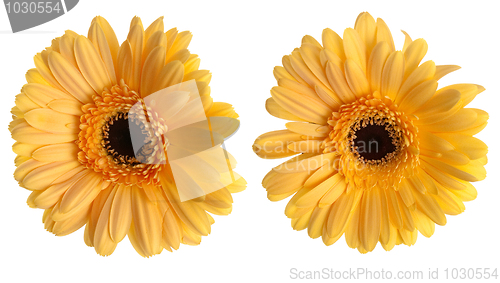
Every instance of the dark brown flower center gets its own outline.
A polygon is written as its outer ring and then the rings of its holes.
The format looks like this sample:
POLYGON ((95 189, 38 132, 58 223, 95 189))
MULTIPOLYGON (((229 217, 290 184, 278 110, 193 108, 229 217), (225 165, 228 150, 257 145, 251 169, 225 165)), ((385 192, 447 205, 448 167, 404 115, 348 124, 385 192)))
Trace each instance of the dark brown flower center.
POLYGON ((368 124, 354 132, 355 138, 353 141, 354 143, 354 150, 356 150, 360 157, 367 161, 374 160, 372 161, 382 160, 384 157, 386 160, 388 155, 395 152, 396 149, 395 142, 391 136, 387 125, 368 124))
POLYGON ((104 138, 103 139, 104 146, 107 150, 108 154, 112 155, 116 162, 121 163, 127 163, 130 165, 134 165, 139 163, 136 157, 136 152, 134 151, 133 140, 135 141, 139 140, 144 141, 147 137, 142 128, 140 123, 138 126, 137 123, 130 123, 127 113, 121 113, 110 119, 103 129, 104 138))

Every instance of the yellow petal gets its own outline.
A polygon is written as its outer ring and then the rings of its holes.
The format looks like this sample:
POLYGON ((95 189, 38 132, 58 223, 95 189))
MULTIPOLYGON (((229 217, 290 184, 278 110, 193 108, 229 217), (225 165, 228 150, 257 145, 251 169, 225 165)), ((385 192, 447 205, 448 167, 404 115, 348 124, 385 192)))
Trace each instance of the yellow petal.
POLYGON ((39 148, 40 148, 40 145, 36 145, 30 144, 25 143, 15 142, 12 147, 13 152, 20 156, 31 157, 33 152, 39 148))
POLYGON ((367 54, 366 46, 359 35, 357 31, 351 28, 347 28, 344 32, 343 37, 343 43, 346 59, 350 59, 354 61, 361 69, 366 74, 367 54))
POLYGON ((394 226, 390 223, 388 206, 387 201, 384 190, 380 190, 379 194, 380 196, 380 210, 381 216, 380 222, 381 220, 380 237, 380 242, 383 246, 388 244, 391 237, 391 233, 394 226))
POLYGON ((35 83, 51 86, 41 75, 39 71, 35 68, 28 70, 25 76, 28 83, 35 83))
POLYGON ((61 113, 50 109, 35 109, 30 111, 25 114, 25 118, 28 123, 35 128, 47 132, 57 134, 68 134, 75 133, 75 134, 79 132, 79 117, 71 115, 61 113))
POLYGON ((313 209, 311 209, 308 211, 303 215, 297 218, 293 218, 291 222, 291 225, 294 230, 299 231, 306 229, 308 225, 313 212, 313 209))
POLYGON ((333 204, 347 188, 347 184, 342 178, 337 184, 320 199, 319 203, 319 207, 324 207, 333 204))
POLYGON ((56 144, 44 146, 39 148, 34 151, 32 157, 40 161, 44 162, 63 161, 77 160, 77 154, 80 150, 78 146, 74 143, 62 143, 60 144, 56 144))
POLYGON ((57 89, 62 91, 66 91, 66 89, 61 86, 61 85, 55 77, 51 70, 51 67, 49 70, 49 63, 44 61, 41 54, 39 53, 34 57, 34 61, 36 68, 45 81, 49 83, 51 87, 57 88, 57 89))
POLYGON ((376 23, 373 17, 367 12, 364 12, 359 14, 356 20, 354 29, 356 30, 365 44, 366 48, 366 53, 367 59, 376 43, 376 23))
POLYGON ((463 182, 466 187, 465 189, 461 190, 451 190, 451 192, 464 201, 471 201, 477 198, 477 191, 473 185, 468 182, 463 181, 463 182))
POLYGON ((62 213, 67 213, 85 203, 92 201, 96 197, 99 192, 101 188, 98 184, 102 181, 102 177, 98 174, 92 172, 82 177, 79 181, 78 181, 70 188, 66 192, 63 197, 60 203, 60 209, 62 213))
POLYGON ((417 86, 424 82, 433 78, 436 70, 435 62, 429 60, 421 65, 414 71, 408 76, 402 85, 397 95, 395 102, 398 104, 405 98, 407 94, 417 86))
POLYGON ((405 35, 405 39, 404 44, 402 50, 404 53, 408 47, 412 42, 412 40, 408 33, 404 32, 406 31, 401 30, 404 35, 405 35))
POLYGON ((404 77, 407 78, 417 67, 427 52, 428 46, 424 39, 419 38, 411 43, 404 52, 404 56, 406 60, 404 77))
POLYGON ((419 210, 427 216, 438 225, 446 225, 446 218, 441 208, 434 198, 428 194, 422 194, 418 192, 415 195, 415 197, 418 211, 419 210))
POLYGON ((161 252, 161 221, 162 219, 154 203, 151 202, 144 193, 142 189, 134 185, 131 189, 131 211, 133 219, 134 230, 135 230, 137 239, 146 255, 153 255, 161 252))
POLYGON ((360 209, 361 211, 360 205, 357 205, 353 210, 352 214, 345 230, 345 238, 347 245, 351 248, 357 248, 360 253, 367 253, 360 241, 360 209))
POLYGON ((25 187, 31 190, 43 190, 47 188, 50 184, 60 176, 74 168, 81 166, 78 161, 74 160, 75 161, 63 162, 65 161, 55 162, 41 166, 33 170, 27 174, 22 181, 25 187))
POLYGON ((425 104, 418 110, 413 114, 420 119, 415 124, 430 124, 438 122, 451 116, 457 112, 458 110, 462 108, 462 104, 460 102, 461 94, 456 90, 451 89, 446 91, 437 93, 425 104))
MULTIPOLYGON (((118 52, 119 48, 119 43, 117 39, 116 35, 114 31, 110 25, 103 17, 99 16, 98 16, 93 19, 93 22, 97 22, 101 28, 104 33, 109 50, 111 54, 111 56, 113 60, 113 64, 116 69, 117 64, 118 52)), ((90 35, 89 38, 91 38, 90 35)))
POLYGON ((325 68, 328 61, 336 65, 340 68, 344 67, 343 66, 343 62, 338 55, 334 52, 330 50, 325 48, 326 49, 321 50, 320 55, 320 59, 322 67, 325 68))
POLYGON ((328 84, 322 68, 316 65, 316 71, 321 78, 319 79, 309 68, 305 63, 299 51, 294 51, 290 57, 290 62, 293 68, 298 75, 310 86, 319 86, 323 88, 326 92, 331 92, 331 88, 328 84))
POLYGON ((461 109, 450 117, 433 124, 425 125, 426 129, 431 132, 457 132, 467 130, 476 126, 476 122, 481 122, 484 118, 478 115, 478 113, 474 109, 467 108, 461 109))
POLYGON ((428 192, 432 194, 436 194, 438 193, 437 189, 437 185, 440 184, 450 189, 457 190, 461 190, 466 189, 465 184, 445 173, 439 168, 433 166, 424 160, 422 158, 421 166, 423 171, 420 175, 421 180, 424 182, 428 192))
POLYGON ((420 131, 418 134, 418 138, 421 146, 430 150, 432 150, 436 152, 444 152, 452 150, 456 149, 455 148, 448 140, 444 139, 437 135, 430 133, 426 131, 420 131))
POLYGON ((163 33, 164 31, 164 24, 163 20, 164 18, 165 17, 161 16, 152 23, 150 25, 145 31, 145 39, 146 43, 147 41, 152 35, 153 34, 159 31, 159 32, 163 33))
POLYGON ((410 207, 407 207, 402 198, 400 193, 396 192, 395 194, 397 199, 399 210, 400 210, 403 223, 403 228, 405 228, 400 230, 402 230, 413 231, 415 228, 415 224, 411 215, 411 209, 414 209, 414 205, 410 210, 410 207))
POLYGON ((112 85, 116 85, 117 81, 115 69, 118 49, 117 45, 115 50, 112 51, 109 45, 105 34, 101 26, 96 22, 94 22, 89 29, 89 33, 88 37, 95 47, 99 53, 104 64, 108 75, 112 85))
POLYGON ((49 65, 52 72, 57 79, 60 84, 71 94, 77 99, 83 103, 88 103, 92 101, 91 97, 95 93, 91 86, 87 82, 80 72, 60 54, 56 52, 51 52, 48 57, 49 65))
POLYGON ((66 133, 58 134, 48 133, 42 130, 36 129, 24 121, 21 125, 17 126, 15 130, 13 130, 12 135, 13 139, 17 141, 25 143, 38 144, 43 145, 48 144, 71 142, 79 138, 76 133, 66 133))
POLYGON ((435 228, 435 224, 432 220, 419 210, 415 209, 415 210, 411 211, 413 217, 415 221, 415 225, 416 227, 420 232, 420 233, 426 237, 430 237, 434 234, 435 228))
POLYGON ((317 153, 321 152, 321 147, 322 141, 314 140, 306 140, 304 141, 299 141, 290 143, 287 147, 291 150, 298 153, 317 153))
POLYGON ((140 86, 141 78, 142 60, 142 56, 144 41, 144 31, 142 25, 136 24, 131 26, 130 31, 127 37, 129 43, 132 51, 132 65, 130 66, 132 70, 132 81, 126 82, 130 87, 132 89, 138 91, 140 86))
POLYGON ((338 110, 342 104, 340 101, 342 100, 332 91, 328 90, 328 91, 324 88, 317 85, 315 87, 316 95, 324 102, 334 111, 338 111, 338 110))
POLYGON ((140 93, 142 97, 145 97, 152 93, 152 89, 156 80, 156 78, 162 69, 164 65, 165 59, 165 47, 162 46, 158 46, 150 53, 144 63, 141 79, 141 84, 140 93))
POLYGON ((165 88, 171 86, 178 84, 182 82, 184 77, 184 67, 180 61, 173 61, 162 67, 160 72, 156 78, 153 86, 151 92, 152 93, 165 88))
POLYGON ((163 220, 163 238, 173 249, 178 249, 181 242, 182 233, 181 230, 182 228, 179 222, 180 222, 174 211, 170 207, 165 213, 163 220))
POLYGON ((299 172, 295 173, 286 174, 288 173, 277 174, 273 177, 266 183, 265 187, 269 194, 274 195, 279 195, 288 193, 292 192, 294 193, 302 187, 305 181, 309 176, 309 172, 299 172))
POLYGON ((90 206, 86 210, 70 218, 66 219, 63 221, 56 221, 54 225, 53 224, 52 233, 53 233, 57 236, 65 236, 70 234, 76 231, 86 224, 88 220, 88 211, 90 210, 90 206))
MULTIPOLYGON (((41 107, 47 107, 48 104, 54 100, 65 99, 78 101, 68 94, 51 87, 41 84, 34 83, 30 83, 23 86, 23 91, 30 99, 41 107)), ((28 110, 23 108, 25 113, 28 110)))
POLYGON ((303 119, 314 123, 321 124, 325 124, 326 121, 331 114, 331 111, 328 106, 315 100, 305 96, 299 95, 296 93, 287 89, 280 87, 272 87, 271 94, 274 100, 282 107, 286 110, 295 115, 303 119))
MULTIPOLYGON (((300 48, 300 54, 304 62, 315 77, 321 81, 324 85, 328 87, 328 81, 326 77, 325 73, 320 60, 320 55, 321 47, 319 47, 310 43, 304 43, 300 48)), ((291 62, 294 64, 294 61, 291 62)))
POLYGON ((291 75, 290 75, 284 67, 280 66, 275 66, 275 67, 273 70, 273 74, 276 80, 279 82, 280 79, 286 79, 294 81, 298 81, 291 75))
MULTIPOLYGON (((108 188, 99 193, 96 197, 92 203, 88 224, 86 225, 84 237, 85 242, 88 246, 93 247, 94 243, 95 229, 103 208, 109 196, 113 190, 112 188, 108 188)), ((89 172, 85 172, 86 175, 89 172)), ((56 205, 55 209, 59 205, 56 205)))
POLYGON ((321 236, 323 231, 323 227, 324 227, 328 217, 330 213, 331 206, 327 206, 325 207, 316 207, 313 211, 307 228, 308 230, 308 235, 313 239, 317 238, 321 236))
POLYGON ((302 39, 302 45, 307 44, 311 44, 319 48, 322 48, 321 44, 315 39, 311 36, 309 35, 305 35, 302 39))
POLYGON ((311 189, 317 186, 321 183, 323 182, 331 176, 335 175, 337 172, 335 166, 330 165, 332 164, 327 163, 314 172, 306 181, 303 186, 311 189))
POLYGON ((198 55, 194 54, 190 54, 190 56, 188 60, 184 63, 184 68, 185 66, 186 73, 189 73, 198 70, 200 65, 200 58, 198 58, 198 55))
POLYGON ((292 121, 303 121, 305 122, 307 120, 302 119, 295 115, 289 112, 282 107, 271 97, 266 100, 266 110, 272 115, 278 118, 287 120, 292 121))
POLYGON ((186 81, 193 80, 205 82, 208 84, 209 83, 211 79, 211 75, 210 71, 206 70, 199 70, 186 74, 183 80, 186 81))
POLYGON ((413 186, 405 179, 403 179, 399 187, 398 192, 405 205, 408 207, 412 206, 415 202, 412 191, 413 191, 413 186))
POLYGON ((184 31, 177 34, 172 44, 168 49, 167 55, 167 59, 168 59, 174 55, 178 51, 187 49, 189 45, 192 38, 192 33, 188 31, 184 31))
POLYGON ((320 154, 312 157, 308 157, 304 154, 300 156, 305 158, 286 162, 273 168, 276 172, 281 173, 286 173, 303 172, 307 171, 309 172, 333 161, 334 156, 335 157, 333 153, 328 153, 326 154, 320 154))
POLYGON ((342 234, 345 230, 353 211, 355 211, 356 206, 354 206, 359 200, 362 194, 360 190, 356 190, 349 193, 343 193, 333 205, 330 214, 328 218, 327 229, 328 236, 332 238, 335 238, 342 234))
POLYGON ((45 162, 41 162, 30 158, 18 166, 17 167, 14 172, 14 177, 16 181, 20 182, 24 179, 26 175, 32 171, 37 168, 45 165, 49 163, 45 162))
POLYGON ((355 62, 348 58, 345 63, 345 70, 346 78, 350 88, 357 98, 364 97, 370 93, 370 86, 365 74, 359 66, 355 62))
POLYGON ((24 113, 30 111, 30 110, 40 108, 40 106, 32 100, 25 94, 27 93, 21 93, 17 95, 16 94, 15 102, 17 107, 24 117, 24 113))
POLYGON ((449 89, 453 89, 458 90, 461 94, 462 103, 464 107, 470 103, 477 95, 485 90, 485 88, 479 85, 473 84, 453 84, 455 85, 446 86, 439 90, 440 91, 445 91, 449 89))
POLYGON ((388 205, 389 218, 391 223, 397 228, 402 228, 403 224, 403 220, 399 206, 397 196, 395 191, 391 189, 386 189, 385 191, 385 195, 386 201, 388 205))
POLYGON ((376 25, 377 31, 376 29, 377 39, 377 43, 384 41, 385 42, 389 45, 390 51, 394 53, 395 49, 393 38, 391 33, 387 25, 381 18, 377 18, 376 25))
POLYGON ((90 40, 83 36, 79 36, 75 41, 75 57, 79 68, 82 74, 87 81, 90 86, 94 89, 96 93, 101 94, 105 87, 109 89, 112 85, 106 67, 99 54, 90 40))
POLYGON ((207 117, 227 117, 236 119, 240 116, 234 111, 234 107, 231 104, 223 102, 214 102, 212 106, 207 114, 207 117))
POLYGON ((123 80, 129 87, 133 80, 134 73, 133 70, 133 54, 131 45, 129 41, 125 40, 120 47, 118 52, 116 72, 118 81, 123 80))
POLYGON ((50 102, 47 106, 51 109, 61 113, 73 115, 78 117, 82 115, 83 113, 82 109, 80 108, 83 106, 79 101, 72 99, 60 99, 50 102))
POLYGON ((287 122, 286 125, 287 129, 293 132, 304 135, 314 137, 326 137, 328 133, 327 130, 324 129, 323 125, 319 125, 310 123, 294 122, 287 122))
POLYGON ((343 192, 341 185, 337 191, 336 189, 337 185, 344 177, 339 174, 335 174, 305 194, 299 199, 298 199, 296 203, 297 207, 307 207, 314 206, 318 204, 320 199, 326 194, 331 191, 336 191, 332 198, 338 198, 343 192))
POLYGON ((356 96, 350 89, 343 72, 339 67, 332 63, 328 62, 326 66, 326 71, 327 77, 333 89, 342 102, 347 103, 352 102, 356 100, 356 96))
POLYGON ((343 61, 345 60, 345 57, 343 41, 341 37, 335 32, 332 30, 328 28, 327 28, 323 30, 322 35, 322 39, 323 47, 332 51, 343 61))
MULTIPOLYGON (((163 46, 166 51, 167 45, 167 39, 165 35, 162 31, 155 31, 145 42, 145 46, 143 52, 143 61, 145 61, 147 57, 148 56, 149 56, 152 50, 160 46, 163 46)), ((166 57, 165 58, 165 59, 163 63, 165 63, 166 57)))
POLYGON ((388 58, 386 62, 382 73, 381 84, 381 92, 382 96, 387 96, 393 100, 394 100, 402 84, 405 66, 405 61, 403 53, 400 51, 394 51, 388 58))
POLYGON ((437 65, 436 68, 436 72, 434 76, 434 79, 437 80, 441 79, 443 77, 448 74, 457 70, 461 68, 460 66, 454 65, 437 65))
POLYGON ((282 87, 286 88, 290 90, 317 100, 318 100, 318 96, 314 89, 313 89, 306 85, 301 84, 296 81, 292 79, 285 78, 282 78, 278 79, 278 85, 282 87))
POLYGON ((446 173, 459 179, 471 182, 483 180, 486 176, 486 172, 482 166, 475 166, 472 160, 469 165, 462 166, 460 165, 451 165, 447 163, 431 158, 422 155, 422 159, 433 166, 446 173))
POLYGON ((488 151, 488 148, 486 144, 480 140, 474 137, 468 135, 453 133, 439 133, 438 136, 445 139, 452 145, 460 152, 464 153, 466 155, 472 160, 478 159, 486 155, 488 151))
POLYGON ((360 205, 360 213, 359 234, 360 240, 364 247, 368 251, 372 251, 375 247, 378 242, 380 234, 381 224, 381 197, 383 197, 378 189, 372 189, 364 192, 360 205))
POLYGON ((282 63, 285 70, 293 79, 302 84, 307 85, 309 84, 295 71, 293 66, 292 66, 290 57, 292 56, 285 55, 282 59, 282 63))
POLYGON ((465 211, 465 206, 460 198, 455 195, 448 190, 442 187, 443 186, 438 186, 439 192, 435 197, 436 200, 439 205, 442 209, 445 214, 452 215, 457 215, 465 211))
POLYGON ((177 60, 181 62, 183 65, 188 60, 191 54, 190 53, 187 49, 183 49, 176 52, 176 53, 169 57, 168 56, 165 63, 167 63, 172 62, 177 60))
POLYGON ((387 59, 391 53, 389 45, 384 41, 378 43, 373 49, 369 58, 367 69, 367 78, 370 84, 372 91, 380 91, 381 88, 382 74, 385 63, 387 59))
POLYGON ((411 114, 418 110, 432 98, 436 92, 438 85, 437 80, 429 80, 422 83, 414 88, 404 97, 400 103, 400 108, 407 114, 411 114))
POLYGON ((69 179, 61 183, 55 184, 50 186, 46 189, 42 191, 40 195, 33 201, 38 208, 42 208, 46 209, 51 207, 61 200, 62 195, 79 179, 82 174, 81 172, 80 174, 74 175, 74 178, 69 179))
POLYGON ((177 28, 173 28, 164 33, 166 34, 167 41, 167 50, 170 49, 173 44, 178 33, 177 28))
POLYGON ((74 66, 78 68, 77 62, 76 61, 74 49, 75 43, 75 39, 79 36, 71 32, 66 32, 61 38, 59 46, 61 55, 67 60, 74 66))
POLYGON ((98 218, 96 223, 94 236, 93 241, 94 246, 97 253, 103 256, 107 256, 113 253, 117 245, 111 238, 110 235, 109 225, 110 211, 113 199, 116 193, 116 188, 114 188, 109 195, 101 209, 100 214, 98 218))
POLYGON ((292 142, 302 140, 301 135, 287 130, 283 130, 279 131, 274 131, 266 133, 258 137, 255 141, 253 147, 254 152, 261 158, 266 158, 270 159, 275 158, 280 158, 295 155, 296 153, 288 149, 288 144, 292 142))

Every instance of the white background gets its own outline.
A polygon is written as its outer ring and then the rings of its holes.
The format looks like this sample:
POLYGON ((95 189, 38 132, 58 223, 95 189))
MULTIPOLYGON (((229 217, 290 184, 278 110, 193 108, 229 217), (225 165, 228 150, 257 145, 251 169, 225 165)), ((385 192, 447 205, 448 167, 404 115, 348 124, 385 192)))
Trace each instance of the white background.
POLYGON ((500 114, 498 110, 500 91, 499 23, 495 1, 366 1, 218 1, 122 1, 82 0, 71 12, 57 19, 19 34, 11 34, 5 10, 0 7, 0 85, 2 102, 0 106, 2 168, 0 198, 0 254, 2 258, 0 281, 75 282, 111 281, 116 282, 252 282, 259 280, 266 282, 282 282, 290 279, 290 269, 305 270, 368 268, 374 271, 391 270, 395 277, 397 271, 422 270, 426 279, 429 268, 440 268, 440 279, 444 279, 444 268, 499 268, 499 183, 500 155, 498 147, 500 114), (120 42, 125 39, 131 18, 138 14, 146 26, 160 16, 165 16, 166 29, 172 27, 191 31, 194 35, 189 51, 201 55, 201 68, 212 70, 213 76, 211 84, 213 100, 232 103, 241 117, 241 130, 225 144, 239 162, 237 169, 248 181, 247 191, 234 195, 234 210, 229 217, 216 216, 211 235, 203 238, 201 246, 183 246, 172 254, 167 251, 146 260, 136 254, 128 240, 121 242, 112 256, 106 258, 99 256, 83 243, 83 229, 64 237, 57 237, 43 230, 42 211, 31 209, 25 204, 29 192, 19 187, 13 178, 15 156, 11 150, 12 140, 7 129, 15 96, 25 82, 24 73, 35 66, 31 58, 67 29, 86 35, 91 19, 97 15, 103 15, 115 29, 120 42), (251 146, 256 137, 265 132, 284 128, 285 121, 273 117, 266 112, 264 105, 272 86, 277 85, 272 73, 274 65, 281 65, 281 57, 300 45, 302 36, 308 34, 320 40, 322 29, 329 27, 341 35, 345 28, 353 27, 357 14, 367 10, 375 17, 383 17, 393 33, 397 48, 401 48, 405 37, 398 31, 404 28, 414 39, 422 37, 428 42, 429 52, 424 60, 433 60, 438 64, 455 64, 463 67, 440 81, 441 86, 456 83, 477 83, 487 88, 470 106, 484 109, 490 113, 489 126, 478 136, 490 146, 487 180, 475 184, 480 194, 476 200, 466 204, 466 211, 458 216, 449 216, 446 227, 437 227, 434 236, 428 239, 420 235, 415 247, 397 246, 390 252, 386 252, 378 245, 374 252, 364 255, 347 247, 343 238, 327 248, 320 239, 310 239, 305 231, 293 231, 284 213, 287 200, 276 203, 268 201, 260 182, 269 169, 281 161, 261 160, 252 151, 251 146))

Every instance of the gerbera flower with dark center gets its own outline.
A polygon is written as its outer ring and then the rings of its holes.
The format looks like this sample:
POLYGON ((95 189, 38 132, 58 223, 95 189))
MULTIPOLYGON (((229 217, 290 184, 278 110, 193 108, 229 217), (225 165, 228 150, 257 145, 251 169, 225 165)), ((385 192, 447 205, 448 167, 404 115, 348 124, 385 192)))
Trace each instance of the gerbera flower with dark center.
POLYGON ((268 172, 262 182, 271 201, 279 201, 293 195, 285 210, 295 230, 307 229, 310 238, 321 237, 326 245, 334 244, 344 233, 347 244, 363 253, 372 251, 379 241, 384 249, 390 250, 397 244, 414 245, 419 232, 429 238, 434 232, 435 224, 446 225, 446 215, 460 214, 465 208, 463 202, 476 199, 477 191, 470 182, 483 180, 486 176, 485 170, 487 146, 474 136, 486 126, 488 114, 480 109, 464 108, 485 88, 474 84, 455 84, 438 89, 438 79, 460 67, 451 65, 437 65, 432 61, 421 62, 427 51, 427 43, 422 39, 413 40, 407 34, 402 50, 396 50, 390 31, 382 19, 375 20, 369 13, 361 13, 356 21, 355 27, 344 30, 343 38, 329 28, 323 31, 321 44, 310 36, 303 37, 302 46, 283 58, 283 66, 277 66, 273 72, 279 84, 271 90, 271 96, 266 103, 267 110, 273 116, 290 121, 283 130, 266 133, 256 139, 253 148, 259 157, 271 159, 296 156, 268 172))
POLYGON ((235 161, 221 146, 221 142, 215 142, 214 148, 223 152, 223 162, 199 148, 190 151, 198 139, 172 132, 190 123, 210 119, 212 139, 219 141, 233 133, 239 125, 238 116, 230 104, 212 101, 209 84, 212 75, 206 70, 199 70, 200 58, 187 50, 192 37, 190 32, 179 32, 174 28, 164 32, 163 18, 159 18, 145 30, 139 17, 133 18, 127 39, 120 46, 112 28, 104 18, 96 17, 92 23, 87 37, 68 31, 61 37, 54 39, 51 46, 35 56, 35 67, 26 73, 27 83, 16 97, 16 106, 12 109, 13 119, 9 128, 16 143, 12 146, 16 155, 14 176, 21 186, 32 191, 27 202, 30 207, 44 209, 43 221, 47 230, 59 236, 68 235, 85 225, 85 244, 95 247, 97 253, 104 256, 112 254, 117 245, 127 234, 138 254, 147 257, 158 254, 164 249, 178 249, 180 244, 199 245, 202 236, 208 235, 214 220, 210 214, 227 215, 232 211, 232 193, 243 190, 247 182, 233 171, 235 161), (197 163, 189 167, 177 169, 183 174, 181 179, 175 177, 174 165, 178 167, 167 152, 168 148, 196 155, 197 163), (177 185, 177 181, 188 182, 199 189, 211 185, 211 189, 183 200, 177 185), (196 93, 183 91, 186 86, 194 87, 196 93), (167 89, 172 89, 164 95, 157 95, 167 89), (213 183, 225 185, 217 187, 213 183))

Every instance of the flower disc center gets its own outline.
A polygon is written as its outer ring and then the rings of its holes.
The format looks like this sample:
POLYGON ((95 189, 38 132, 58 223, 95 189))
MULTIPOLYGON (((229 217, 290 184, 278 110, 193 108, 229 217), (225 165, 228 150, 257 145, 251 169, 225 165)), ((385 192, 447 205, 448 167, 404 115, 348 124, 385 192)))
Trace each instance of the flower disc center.
POLYGON ((388 125, 371 125, 369 124, 356 131, 355 130, 354 149, 356 150, 360 157, 367 161, 372 160, 376 161, 381 159, 387 157, 388 154, 393 153, 396 149, 395 143, 388 130, 387 129, 388 125))
POLYGON ((120 113, 111 119, 103 128, 104 136, 103 141, 108 152, 111 155, 119 162, 138 163, 134 160, 131 160, 137 156, 133 146, 132 136, 136 139, 144 140, 148 137, 143 131, 140 126, 135 123, 131 123, 128 118, 128 114, 120 113))

